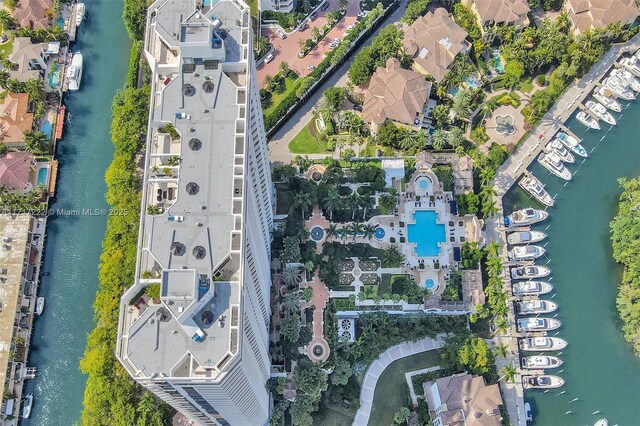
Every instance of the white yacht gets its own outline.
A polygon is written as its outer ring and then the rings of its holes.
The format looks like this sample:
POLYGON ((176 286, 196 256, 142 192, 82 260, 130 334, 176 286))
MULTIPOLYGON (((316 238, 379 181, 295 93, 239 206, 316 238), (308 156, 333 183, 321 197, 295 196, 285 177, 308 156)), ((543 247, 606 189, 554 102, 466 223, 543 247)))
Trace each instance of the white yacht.
POLYGON ((518 313, 522 315, 531 315, 544 314, 552 312, 557 309, 557 305, 555 302, 543 300, 529 300, 525 301, 517 302, 518 313))
POLYGON ((612 114, 608 112, 605 106, 595 101, 588 100, 585 104, 585 107, 594 114, 600 119, 609 124, 613 125, 617 124, 615 119, 612 114))
POLYGON ((628 87, 618 78, 614 76, 611 76, 606 78, 603 82, 606 88, 608 89, 619 98, 630 101, 635 99, 636 93, 628 87))
POLYGON ((525 281, 523 282, 518 282, 513 284, 512 289, 514 296, 525 296, 532 295, 530 296, 547 294, 553 290, 553 287, 550 283, 541 281, 525 281))
POLYGON ((564 380, 558 376, 552 375, 539 375, 535 376, 523 376, 522 381, 524 389, 551 389, 558 388, 564 385, 564 380))
POLYGON ((600 419, 594 423, 594 426, 609 426, 608 420, 605 418, 601 419, 600 419))
POLYGON ((636 92, 640 92, 640 83, 634 76, 634 75, 625 69, 618 68, 613 70, 610 75, 619 79, 625 86, 629 87, 636 92))
POLYGON ((22 403, 22 418, 29 418, 31 413, 33 402, 33 394, 30 394, 26 395, 22 403))
POLYGON ((577 120, 587 127, 595 130, 599 130, 602 128, 601 127, 597 119, 591 116, 591 115, 584 111, 579 111, 576 116, 577 120))
POLYGON ((544 189, 544 185, 533 175, 530 174, 525 176, 517 183, 535 199, 546 206, 550 207, 554 205, 554 201, 548 192, 544 189))
POLYGON ((545 249, 542 247, 534 245, 526 245, 524 246, 516 246, 510 251, 508 255, 510 260, 515 261, 521 261, 534 260, 540 257, 545 254, 545 249))
POLYGON ((525 403, 524 407, 525 411, 525 420, 527 424, 532 423, 533 421, 533 415, 530 403, 526 402, 525 403))
POLYGON ((552 141, 547 144, 545 148, 549 152, 553 152, 557 154, 561 158, 563 162, 568 163, 575 163, 575 157, 564 145, 564 144, 555 137, 552 141))
POLYGON ((610 90, 605 87, 598 87, 593 93, 593 98, 610 110, 618 113, 622 111, 621 104, 613 97, 609 96, 610 90))
POLYGON ((45 298, 43 297, 37 297, 36 302, 36 313, 39 317, 43 313, 45 305, 45 298))
POLYGON ((539 355, 537 356, 533 356, 523 357, 521 360, 521 364, 522 368, 527 369, 542 369, 557 368, 564 363, 560 358, 553 356, 545 356, 539 355))
POLYGON ((517 231, 519 232, 514 232, 508 235, 507 240, 508 244, 512 245, 525 244, 535 243, 541 241, 547 237, 546 233, 539 231, 517 231))
POLYGON ((631 73, 636 77, 640 77, 640 60, 635 57, 635 56, 625 58, 621 59, 620 63, 625 69, 631 73))
POLYGON ((66 73, 68 84, 68 89, 71 91, 77 91, 80 87, 83 69, 83 57, 80 52, 76 52, 73 56, 70 66, 68 66, 66 73))
POLYGON ((527 332, 550 331, 555 330, 561 327, 561 323, 559 320, 551 318, 526 318, 517 320, 517 329, 521 332, 527 332))
POLYGON ((588 153, 576 138, 564 132, 557 132, 556 138, 574 153, 582 157, 588 157, 588 153))
POLYGON ((548 268, 543 266, 531 265, 530 266, 518 267, 511 267, 511 275, 512 279, 517 280, 527 279, 542 278, 548 276, 552 271, 548 268))
POLYGON ((532 338, 525 338, 520 340, 519 345, 520 349, 524 351, 558 351, 562 350, 567 346, 567 342, 563 339, 555 337, 536 337, 532 338))
POLYGON ((528 208, 520 210, 514 212, 510 215, 506 217, 506 224, 514 227, 519 226, 525 226, 534 224, 540 222, 544 220, 548 217, 548 213, 544 211, 531 208, 528 208))
POLYGON ((80 26, 85 16, 86 9, 84 3, 77 3, 76 6, 76 26, 80 26))
POLYGON ((565 180, 571 180, 572 174, 569 170, 564 164, 560 156, 554 152, 548 153, 540 153, 538 160, 539 163, 553 174, 558 177, 565 180))

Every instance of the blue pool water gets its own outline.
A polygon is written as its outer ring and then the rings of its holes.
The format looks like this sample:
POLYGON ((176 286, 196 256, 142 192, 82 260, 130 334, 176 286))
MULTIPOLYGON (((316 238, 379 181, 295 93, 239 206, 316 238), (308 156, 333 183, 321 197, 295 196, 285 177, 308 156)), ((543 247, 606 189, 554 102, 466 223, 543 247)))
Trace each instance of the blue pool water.
POLYGON ((428 188, 429 184, 429 182, 424 178, 423 178, 419 180, 418 183, 420 189, 425 190, 428 188))
POLYGON ((385 231, 383 228, 379 227, 375 230, 374 234, 375 238, 379 239, 380 241, 385 235, 385 231))
POLYGON ((480 85, 477 80, 471 77, 465 77, 464 80, 470 88, 474 89, 480 87, 480 85))
POLYGON ((415 251, 418 257, 434 257, 439 255, 440 251, 438 244, 445 241, 445 225, 436 223, 437 217, 437 213, 433 210, 421 210, 414 213, 414 219, 415 223, 407 225, 408 239, 408 243, 416 243, 415 251))
POLYGON ((51 122, 45 119, 42 124, 41 127, 41 131, 49 138, 51 138, 52 134, 51 135, 52 130, 52 126, 51 122))
POLYGON ((59 28, 64 30, 64 24, 65 22, 63 18, 61 17, 60 17, 56 20, 56 24, 57 24, 59 28))
POLYGON ((425 287, 430 290, 433 290, 435 287, 435 283, 432 278, 431 280, 430 278, 425 281, 425 287))
POLYGON ((501 59, 499 54, 498 53, 494 53, 493 59, 494 63, 494 66, 498 72, 498 73, 503 74, 504 74, 505 70, 504 71, 504 66, 501 59))
POLYGON ((39 186, 45 186, 47 183, 48 169, 45 167, 38 169, 37 184, 39 186))
POLYGON ((48 78, 49 87, 53 89, 57 88, 60 82, 60 68, 58 64, 54 63, 49 73, 48 78))
POLYGON ((325 232, 321 227, 317 226, 311 229, 310 234, 312 240, 317 241, 315 242, 322 240, 324 236, 325 232))

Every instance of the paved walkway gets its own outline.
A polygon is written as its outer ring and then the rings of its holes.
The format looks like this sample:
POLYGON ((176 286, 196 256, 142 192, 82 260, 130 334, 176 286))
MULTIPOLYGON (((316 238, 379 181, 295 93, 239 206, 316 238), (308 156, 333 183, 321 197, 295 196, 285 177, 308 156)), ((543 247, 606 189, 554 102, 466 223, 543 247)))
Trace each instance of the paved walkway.
POLYGON ((364 425, 368 424, 373 404, 374 393, 378 379, 389 364, 397 360, 419 353, 441 348, 443 344, 444 335, 440 335, 435 339, 427 338, 414 342, 405 342, 390 348, 379 356, 368 368, 362 383, 360 398, 360 407, 356 414, 353 425, 364 425))
POLYGON ((330 353, 330 349, 328 343, 324 337, 324 310, 329 299, 329 290, 319 278, 317 271, 311 283, 307 283, 303 287, 310 287, 313 291, 313 295, 310 304, 315 307, 313 314, 313 337, 306 349, 307 356, 314 362, 318 362, 325 361, 328 357, 330 353))
POLYGON ((414 376, 435 371, 440 370, 440 366, 433 367, 422 369, 405 373, 405 379, 410 392, 411 399, 413 404, 416 405, 418 404, 418 398, 415 392, 413 385, 412 379, 414 376))

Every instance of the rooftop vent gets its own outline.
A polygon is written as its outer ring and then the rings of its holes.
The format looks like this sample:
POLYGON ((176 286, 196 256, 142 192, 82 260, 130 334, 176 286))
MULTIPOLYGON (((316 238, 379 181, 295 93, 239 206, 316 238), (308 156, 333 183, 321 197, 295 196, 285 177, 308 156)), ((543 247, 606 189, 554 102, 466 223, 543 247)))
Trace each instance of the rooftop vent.
POLYGON ((189 182, 186 186, 186 190, 189 195, 196 195, 199 191, 199 185, 194 182, 189 182))
POLYGON ((197 151, 201 149, 202 145, 202 141, 196 138, 192 138, 189 142, 188 144, 190 149, 193 151, 197 151))
POLYGON ((182 92, 183 90, 183 95, 186 96, 190 97, 194 95, 195 95, 196 91, 195 87, 193 85, 186 83, 188 84, 184 84, 183 87, 182 92))
POLYGON ((202 259, 205 257, 206 253, 206 251, 204 247, 200 246, 196 246, 192 251, 193 256, 197 259, 202 259))
POLYGON ((202 88, 205 93, 211 93, 213 92, 215 87, 214 83, 208 80, 203 83, 202 88))
POLYGON ((181 256, 185 254, 186 253, 186 249, 185 245, 179 242, 173 242, 171 246, 171 251, 173 255, 177 256, 181 256))

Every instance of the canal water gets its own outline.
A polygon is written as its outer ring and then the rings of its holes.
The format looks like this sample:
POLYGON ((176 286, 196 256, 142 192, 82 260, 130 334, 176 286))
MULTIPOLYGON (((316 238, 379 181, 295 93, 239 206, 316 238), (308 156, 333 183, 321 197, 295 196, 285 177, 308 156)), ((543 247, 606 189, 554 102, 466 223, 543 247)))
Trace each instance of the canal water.
MULTIPOLYGON (((609 225, 617 211, 617 200, 622 191, 617 182, 620 177, 637 177, 640 173, 640 100, 628 105, 612 130, 607 126, 600 131, 588 130, 574 118, 567 123, 571 130, 583 139, 583 145, 589 151, 594 150, 583 164, 569 166, 575 175, 567 185, 535 162, 530 169, 546 186, 550 194, 557 194, 554 207, 549 209, 550 218, 534 227, 548 233, 546 258, 538 259, 537 264, 545 264, 552 269, 551 282, 554 286, 553 299, 559 305, 557 318, 563 322, 558 335, 570 343, 560 356, 564 361, 559 374, 567 381, 563 388, 544 393, 537 390, 527 391, 526 398, 532 405, 536 425, 593 425, 598 419, 607 417, 610 425, 640 425, 640 358, 634 356, 631 348, 623 339, 615 301, 622 268, 612 260, 609 225)), ((535 204, 518 188, 512 190, 505 199, 505 212, 535 204)), ((552 375, 558 372, 548 369, 552 375)))
POLYGON ((37 367, 37 378, 28 382, 27 392, 33 392, 35 398, 30 420, 22 422, 31 425, 71 425, 80 419, 86 377, 79 371, 79 361, 84 352, 87 334, 94 326, 92 306, 98 286, 98 266, 102 240, 107 220, 105 215, 92 216, 82 212, 83 209, 108 209, 104 196, 105 192, 104 173, 112 158, 113 148, 110 138, 111 102, 116 90, 124 85, 130 45, 122 20, 122 0, 84 0, 88 15, 79 29, 73 50, 82 52, 84 59, 84 71, 80 91, 65 96, 64 101, 71 120, 64 126, 64 137, 57 146, 59 171, 56 197, 51 207, 53 213, 48 222, 43 271, 49 274, 42 277, 40 294, 46 297, 46 308, 43 317, 36 320, 29 365, 37 367), (62 209, 72 213, 64 215, 62 209))

